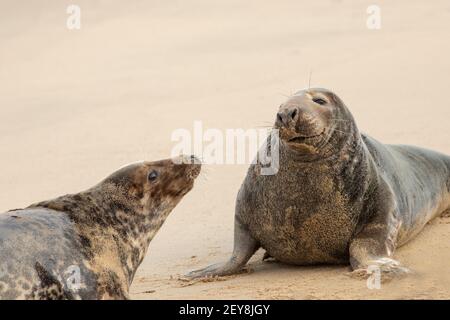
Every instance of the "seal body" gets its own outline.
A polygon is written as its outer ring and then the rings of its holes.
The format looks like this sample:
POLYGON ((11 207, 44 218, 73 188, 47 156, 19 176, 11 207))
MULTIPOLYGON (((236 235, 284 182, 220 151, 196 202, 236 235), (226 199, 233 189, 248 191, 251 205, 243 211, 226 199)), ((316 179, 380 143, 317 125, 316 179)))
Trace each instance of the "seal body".
POLYGON ((0 215, 0 255, 1 259, 0 276, 0 291, 2 299, 97 299, 96 291, 90 289, 96 286, 97 277, 94 270, 90 268, 89 257, 85 255, 83 240, 77 233, 75 225, 65 213, 58 211, 41 208, 13 211, 0 215), (81 286, 81 275, 83 279, 83 286, 81 286))
POLYGON ((251 167, 240 191, 237 200, 236 219, 248 227, 250 233, 267 252, 272 257, 282 262, 303 265, 325 263, 348 263, 350 254, 349 247, 353 239, 373 218, 378 208, 385 206, 384 201, 392 203, 392 213, 387 213, 379 223, 379 227, 385 229, 383 233, 374 237, 368 245, 374 247, 382 245, 388 248, 387 252, 392 253, 395 247, 404 244, 418 233, 428 221, 449 207, 448 179, 450 170, 450 157, 428 150, 407 146, 386 146, 362 134, 361 151, 355 156, 337 161, 324 161, 320 163, 310 163, 296 162, 285 150, 281 150, 280 159, 281 165, 278 174, 270 176, 259 175, 257 168, 251 167))
MULTIPOLYGON (((356 275, 366 274, 369 266, 379 267, 383 275, 388 276, 409 272, 392 258, 395 248, 413 238, 429 220, 450 207, 450 157, 436 152, 411 146, 397 145, 385 145, 366 135, 360 133, 350 112, 338 96, 326 89, 309 89, 299 92, 281 105, 274 126, 280 132, 279 155, 279 171, 273 175, 261 175, 261 164, 251 165, 237 196, 235 216, 235 242, 233 254, 229 261, 192 272, 187 276, 196 277, 232 274, 240 270, 259 247, 265 248, 267 255, 285 263, 301 265, 350 263, 356 275)), ((270 150, 270 140, 265 147, 270 150)))
POLYGON ((81 193, 63 196, 55 199, 38 203, 24 209, 10 211, 0 215, 0 299, 128 299, 128 291, 136 271, 145 256, 149 243, 159 229, 170 212, 182 198, 193 186, 194 180, 200 172, 200 165, 193 162, 195 158, 181 157, 180 158, 151 162, 145 162, 129 165, 114 173, 96 186, 81 193))

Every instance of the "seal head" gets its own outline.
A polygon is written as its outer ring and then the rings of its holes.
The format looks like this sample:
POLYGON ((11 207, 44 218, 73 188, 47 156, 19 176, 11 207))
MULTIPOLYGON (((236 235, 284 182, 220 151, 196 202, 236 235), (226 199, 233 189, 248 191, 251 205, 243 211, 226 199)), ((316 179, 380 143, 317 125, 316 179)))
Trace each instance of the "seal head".
POLYGON ((116 194, 121 194, 123 198, 129 198, 131 203, 135 204, 135 210, 142 213, 144 215, 151 216, 157 219, 165 215, 167 211, 171 211, 182 198, 186 194, 193 188, 195 179, 200 174, 201 166, 198 159, 193 156, 190 157, 182 156, 181 157, 153 162, 142 162, 129 165, 117 171, 100 183, 99 189, 108 188, 112 188, 117 190, 116 194))
POLYGON ((339 97, 329 90, 318 88, 304 90, 298 91, 279 107, 274 125, 274 128, 279 130, 281 140, 285 148, 290 149, 293 153, 305 161, 317 160, 327 158, 340 151, 348 141, 354 137, 358 130, 351 114, 339 97))

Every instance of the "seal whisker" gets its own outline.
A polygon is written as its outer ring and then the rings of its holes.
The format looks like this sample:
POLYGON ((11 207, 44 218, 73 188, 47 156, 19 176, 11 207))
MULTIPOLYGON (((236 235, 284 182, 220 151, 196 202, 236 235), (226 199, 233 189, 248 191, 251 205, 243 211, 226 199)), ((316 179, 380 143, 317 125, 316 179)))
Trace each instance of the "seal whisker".
POLYGON ((350 132, 348 132, 337 129, 334 129, 334 131, 342 133, 348 135, 352 133, 350 132))
POLYGON ((210 169, 208 164, 204 164, 202 168, 202 170, 198 178, 203 180, 205 181, 209 181, 209 177, 210 169))
POLYGON ((328 119, 334 121, 351 122, 350 120, 340 119, 334 118, 330 118, 332 119, 328 119))
POLYGON ((328 143, 332 136, 334 130, 335 132, 336 124, 332 124, 331 126, 325 129, 325 138, 323 139, 321 144, 319 144, 318 148, 319 150, 325 147, 328 143))

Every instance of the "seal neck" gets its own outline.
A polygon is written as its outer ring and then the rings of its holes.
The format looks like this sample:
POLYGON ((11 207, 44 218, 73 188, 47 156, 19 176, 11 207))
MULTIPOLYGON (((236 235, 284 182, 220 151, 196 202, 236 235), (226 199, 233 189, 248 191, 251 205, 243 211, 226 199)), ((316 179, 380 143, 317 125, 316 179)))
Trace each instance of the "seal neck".
POLYGON ((66 195, 55 199, 34 204, 29 207, 41 207, 63 212, 68 215, 81 239, 93 239, 88 243, 83 243, 83 250, 87 259, 91 260, 91 265, 97 265, 95 262, 96 256, 104 254, 109 250, 108 254, 112 254, 116 260, 113 264, 119 269, 114 271, 122 273, 121 279, 126 282, 126 288, 130 286, 136 271, 145 256, 149 244, 154 235, 151 220, 144 212, 141 202, 136 199, 130 199, 115 186, 102 184, 101 187, 97 186, 81 193, 66 195))

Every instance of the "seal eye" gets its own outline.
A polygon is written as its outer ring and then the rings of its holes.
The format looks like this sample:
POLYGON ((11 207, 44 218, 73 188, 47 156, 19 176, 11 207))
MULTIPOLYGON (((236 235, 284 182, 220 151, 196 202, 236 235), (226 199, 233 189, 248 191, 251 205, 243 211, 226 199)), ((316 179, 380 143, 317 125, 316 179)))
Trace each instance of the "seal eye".
POLYGON ((157 179, 159 174, 158 173, 157 171, 153 170, 148 174, 148 180, 152 182, 156 180, 157 179))
POLYGON ((320 105, 325 105, 327 103, 324 99, 318 98, 313 98, 313 102, 314 102, 320 105))

